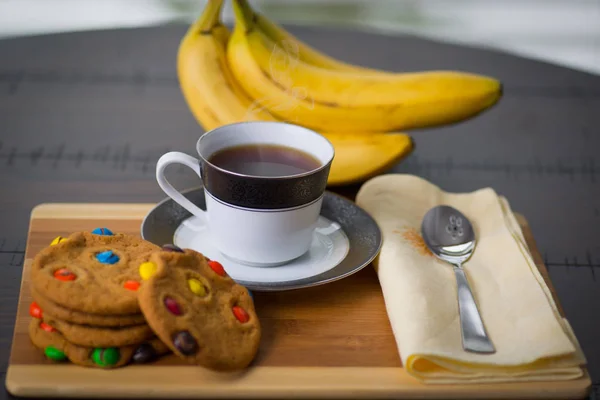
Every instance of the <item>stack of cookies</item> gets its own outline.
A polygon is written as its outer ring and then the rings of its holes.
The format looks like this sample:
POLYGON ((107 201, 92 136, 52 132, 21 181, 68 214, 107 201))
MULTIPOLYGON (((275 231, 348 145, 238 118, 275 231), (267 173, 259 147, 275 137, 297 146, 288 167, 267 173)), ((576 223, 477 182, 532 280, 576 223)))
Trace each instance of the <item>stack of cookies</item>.
POLYGON ((134 363, 148 363, 162 356, 172 353, 191 363, 217 370, 233 370, 247 367, 257 354, 261 333, 260 326, 250 293, 228 276, 220 263, 208 259, 198 252, 171 245, 160 247, 134 236, 112 232, 106 228, 98 228, 90 232, 77 232, 66 238, 58 237, 34 258, 31 273, 31 291, 33 299, 29 309, 32 318, 29 328, 30 337, 34 345, 42 350, 49 359, 56 361, 69 361, 80 366, 114 368, 134 363))

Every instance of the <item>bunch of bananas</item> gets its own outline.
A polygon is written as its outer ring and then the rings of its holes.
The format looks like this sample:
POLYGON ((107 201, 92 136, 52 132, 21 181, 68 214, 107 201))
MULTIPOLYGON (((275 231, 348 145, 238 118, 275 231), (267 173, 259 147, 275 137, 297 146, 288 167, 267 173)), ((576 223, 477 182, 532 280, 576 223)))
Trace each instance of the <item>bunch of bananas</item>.
POLYGON ((221 23, 220 15, 224 0, 208 0, 204 11, 188 30, 179 47, 177 63, 178 76, 182 93, 192 113, 206 131, 235 122, 258 120, 290 122, 313 129, 328 138, 335 148, 336 154, 330 172, 329 185, 349 184, 365 180, 393 166, 413 150, 413 142, 409 135, 398 131, 453 123, 475 116, 493 105, 501 96, 500 81, 484 76, 452 71, 434 71, 407 73, 388 72, 348 64, 328 56, 311 47, 251 8, 247 0, 233 0, 235 24, 232 32, 221 23))

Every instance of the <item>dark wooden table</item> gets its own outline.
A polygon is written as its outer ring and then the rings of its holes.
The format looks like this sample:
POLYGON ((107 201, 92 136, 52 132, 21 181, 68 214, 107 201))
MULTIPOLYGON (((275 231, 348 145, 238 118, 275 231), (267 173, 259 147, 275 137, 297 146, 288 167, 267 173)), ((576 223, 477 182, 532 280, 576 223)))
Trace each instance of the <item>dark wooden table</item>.
MULTIPOLYGON (((175 56, 185 25, 159 28, 108 31, 41 36, 0 41, 0 275, 0 371, 4 382, 14 322, 29 214, 33 206, 45 202, 156 202, 165 197, 153 179, 155 162, 162 153, 176 149, 194 155, 194 143, 203 132, 189 112, 180 93, 175 70, 175 56)), ((417 150, 393 171, 420 175, 450 191, 470 191, 489 185, 508 198, 515 210, 527 216, 565 310, 587 356, 593 380, 600 383, 600 258, 600 77, 496 52, 428 41, 408 36, 386 36, 349 31, 289 27, 297 36, 337 57, 354 63, 396 71, 449 68, 492 75, 504 81, 505 97, 497 107, 471 121, 447 127, 413 132, 417 150)), ((170 170, 170 178, 179 189, 197 185, 197 180, 188 169, 170 170)), ((355 187, 341 190, 351 194, 355 187)))

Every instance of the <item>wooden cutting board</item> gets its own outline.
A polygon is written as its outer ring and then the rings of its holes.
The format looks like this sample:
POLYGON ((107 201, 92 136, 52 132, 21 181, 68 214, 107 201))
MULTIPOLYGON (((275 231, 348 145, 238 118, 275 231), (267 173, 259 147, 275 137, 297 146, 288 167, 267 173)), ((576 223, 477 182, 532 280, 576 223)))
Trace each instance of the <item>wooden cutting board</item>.
MULTIPOLYGON (((347 278, 324 286, 285 292, 254 293, 256 306, 263 328, 263 336, 259 353, 252 367, 243 373, 221 374, 181 363, 177 357, 170 355, 150 365, 135 365, 113 370, 102 370, 50 362, 30 343, 27 330, 29 320, 28 309, 31 299, 29 289, 29 264, 37 252, 48 245, 58 235, 66 236, 75 231, 104 227, 120 232, 139 235, 141 220, 154 205, 150 204, 47 204, 36 207, 32 212, 15 329, 6 381, 7 388, 13 395, 31 397, 195 398, 450 398, 585 398, 591 385, 588 374, 577 381, 463 385, 423 385, 407 374, 403 368, 387 317, 379 284, 374 271, 370 266, 347 278)), ((548 280, 548 275, 525 220, 519 218, 532 253, 543 276, 548 280)))

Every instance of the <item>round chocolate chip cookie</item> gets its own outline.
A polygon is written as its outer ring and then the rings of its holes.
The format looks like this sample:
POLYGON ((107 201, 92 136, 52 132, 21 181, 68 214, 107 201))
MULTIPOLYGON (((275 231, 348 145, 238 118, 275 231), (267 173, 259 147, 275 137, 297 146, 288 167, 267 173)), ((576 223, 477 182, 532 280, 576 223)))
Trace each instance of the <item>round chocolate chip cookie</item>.
POLYGON ((124 366, 131 363, 148 363, 160 356, 169 353, 168 347, 156 337, 142 343, 126 346, 100 348, 88 347, 76 345, 67 341, 61 333, 38 319, 33 318, 29 325, 29 335, 33 345, 44 351, 47 358, 56 362, 69 361, 80 366, 102 368, 115 368, 124 366))
POLYGON ((176 354, 189 362, 216 370, 235 370, 247 367, 253 360, 258 350, 261 334, 261 328, 252 300, 247 289, 237 283, 228 276, 220 263, 206 259, 202 254, 189 249, 183 250, 169 244, 160 252, 153 253, 149 261, 140 265, 140 275, 146 279, 138 291, 140 306, 149 324, 160 339, 176 354))
POLYGON ((104 227, 90 232, 77 232, 66 238, 55 239, 55 243, 39 252, 33 260, 31 272, 31 284, 34 291, 41 294, 52 302, 69 309, 85 313, 96 314, 121 315, 140 313, 137 297, 137 291, 140 285, 138 270, 139 265, 147 261, 152 253, 161 249, 157 246, 132 235, 113 233, 104 227))

